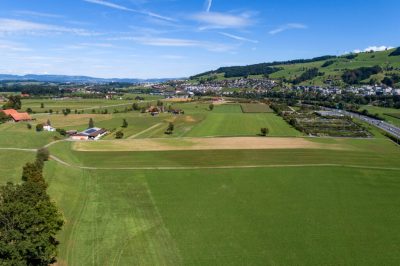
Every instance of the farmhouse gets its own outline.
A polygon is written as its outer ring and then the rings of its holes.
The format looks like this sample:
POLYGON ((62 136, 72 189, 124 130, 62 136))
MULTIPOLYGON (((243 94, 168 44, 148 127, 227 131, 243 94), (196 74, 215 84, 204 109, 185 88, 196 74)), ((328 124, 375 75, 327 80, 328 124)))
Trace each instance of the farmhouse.
POLYGON ((82 132, 72 135, 71 138, 73 140, 98 140, 102 137, 107 134, 107 133, 106 129, 96 128, 90 128, 82 132))
POLYGON ((54 132, 57 130, 55 128, 50 125, 46 123, 45 125, 44 123, 43 130, 46 131, 50 132, 54 132))
POLYGON ((17 122, 24 121, 28 121, 32 120, 31 116, 27 113, 18 113, 16 110, 12 109, 8 109, 6 110, 2 110, 2 111, 5 115, 10 116, 13 120, 13 121, 17 122))

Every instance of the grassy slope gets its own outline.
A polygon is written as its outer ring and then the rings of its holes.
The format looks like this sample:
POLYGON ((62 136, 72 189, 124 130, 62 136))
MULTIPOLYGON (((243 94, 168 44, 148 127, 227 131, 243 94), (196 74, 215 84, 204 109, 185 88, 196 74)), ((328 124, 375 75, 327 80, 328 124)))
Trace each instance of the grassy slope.
MULTIPOLYGON (((319 71, 324 73, 322 77, 317 77, 310 81, 303 83, 307 85, 311 84, 318 85, 322 85, 324 80, 328 78, 340 78, 340 77, 345 69, 353 69, 361 67, 369 67, 377 65, 385 68, 388 64, 396 68, 400 68, 400 56, 388 56, 393 50, 370 53, 360 53, 356 58, 351 60, 343 58, 329 59, 335 61, 335 63, 327 67, 323 68, 321 66, 328 60, 309 63, 282 65, 276 66, 284 69, 269 75, 273 79, 281 78, 292 79, 299 76, 303 73, 305 68, 311 68, 315 67, 319 68, 319 71)), ((380 74, 375 77, 381 80, 385 75, 380 74)), ((393 73, 400 73, 399 69, 390 72, 393 73)), ((223 79, 223 77, 220 73, 219 79, 223 79)), ((257 78, 261 76, 253 76, 257 78)))
POLYGON ((30 130, 27 129, 27 123, 6 123, 4 124, 0 124, 0 147, 4 148, 8 147, 19 148, 39 148, 43 146, 52 141, 54 136, 58 135, 57 133, 43 132, 36 132, 34 127, 30 130))

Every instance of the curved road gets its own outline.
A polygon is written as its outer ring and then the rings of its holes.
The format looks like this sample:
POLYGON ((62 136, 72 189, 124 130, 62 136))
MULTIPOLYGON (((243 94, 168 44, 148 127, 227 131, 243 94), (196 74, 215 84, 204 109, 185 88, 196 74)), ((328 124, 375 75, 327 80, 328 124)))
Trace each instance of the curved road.
POLYGON ((335 113, 344 115, 359 119, 369 124, 377 127, 389 134, 390 134, 400 139, 400 128, 393 125, 384 121, 383 121, 366 116, 346 111, 328 108, 323 109, 331 111, 335 113))

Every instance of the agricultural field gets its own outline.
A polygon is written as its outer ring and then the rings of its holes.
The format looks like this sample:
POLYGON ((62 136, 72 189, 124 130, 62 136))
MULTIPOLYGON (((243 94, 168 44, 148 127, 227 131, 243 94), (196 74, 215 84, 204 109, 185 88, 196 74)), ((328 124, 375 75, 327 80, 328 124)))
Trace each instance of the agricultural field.
POLYGON ((264 104, 248 103, 250 104, 241 104, 241 106, 243 113, 273 113, 273 111, 268 105, 264 104))
MULTIPOLYGON (((157 116, 137 112, 102 114, 36 115, 32 125, 50 120, 54 126, 69 129, 86 129, 89 117, 94 119, 95 126, 124 131, 124 139, 116 141, 113 132, 103 140, 90 142, 58 141, 48 146, 53 158, 45 164, 45 175, 50 195, 62 212, 66 223, 58 236, 59 246, 58 265, 385 265, 397 265, 400 258, 398 251, 400 247, 400 216, 397 210, 400 203, 400 148, 375 130, 370 130, 374 137, 366 139, 306 137, 293 128, 280 117, 271 113, 243 113, 240 104, 215 105, 214 110, 209 110, 209 103, 174 103, 172 107, 184 110, 184 115, 161 114, 157 116), (174 134, 168 136, 163 132, 171 121, 175 126, 174 134), (271 133, 266 137, 257 136, 261 127, 268 127, 271 133), (121 128, 122 119, 127 119, 128 128, 121 128)), ((23 164, 34 159, 34 149, 39 148, 59 138, 59 133, 47 133, 28 130, 26 124, 7 123, 0 125, 0 183, 19 181, 23 164)))
POLYGON ((64 98, 32 99, 22 99, 22 109, 25 110, 29 108, 34 112, 39 113, 47 113, 51 109, 55 113, 61 113, 63 109, 69 108, 74 114, 75 111, 82 113, 91 113, 93 109, 97 111, 102 111, 106 109, 111 113, 115 110, 120 111, 124 110, 126 108, 130 108, 134 102, 141 103, 154 102, 161 98, 160 96, 129 94, 124 95, 119 98, 117 97, 114 99, 92 99, 70 98, 64 98), (144 101, 136 101, 134 97, 139 96, 146 98, 144 101), (43 109, 41 107, 43 103, 43 109))

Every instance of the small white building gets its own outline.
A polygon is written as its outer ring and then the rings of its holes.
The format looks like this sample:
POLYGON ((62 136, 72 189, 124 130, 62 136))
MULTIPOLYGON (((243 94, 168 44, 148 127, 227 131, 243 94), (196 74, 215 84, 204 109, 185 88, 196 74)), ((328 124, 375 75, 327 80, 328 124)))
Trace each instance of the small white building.
POLYGON ((43 130, 46 131, 50 132, 54 132, 57 130, 50 125, 45 124, 43 127, 43 130))

